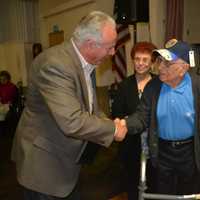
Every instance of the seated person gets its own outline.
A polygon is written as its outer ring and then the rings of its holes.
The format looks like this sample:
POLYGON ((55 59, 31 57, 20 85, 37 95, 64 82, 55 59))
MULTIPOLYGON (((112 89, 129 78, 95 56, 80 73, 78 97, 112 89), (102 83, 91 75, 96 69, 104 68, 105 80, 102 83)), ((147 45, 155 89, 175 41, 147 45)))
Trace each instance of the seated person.
POLYGON ((11 116, 9 112, 10 111, 12 106, 14 105, 17 98, 18 91, 16 86, 11 82, 11 75, 6 71, 1 71, 0 74, 0 122, 0 131, 1 133, 7 131, 4 129, 7 129, 7 122, 8 112, 10 117, 11 116))
POLYGON ((1 71, 0 74, 0 102, 3 104, 10 104, 8 105, 12 104, 16 97, 17 93, 17 88, 11 81, 11 74, 10 76, 9 72, 5 71, 1 71))

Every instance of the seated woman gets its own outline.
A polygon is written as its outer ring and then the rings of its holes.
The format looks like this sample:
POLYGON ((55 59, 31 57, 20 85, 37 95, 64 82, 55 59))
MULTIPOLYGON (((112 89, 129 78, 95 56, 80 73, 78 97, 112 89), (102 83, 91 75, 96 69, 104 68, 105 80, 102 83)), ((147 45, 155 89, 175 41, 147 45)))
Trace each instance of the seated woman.
POLYGON ((3 104, 12 104, 16 97, 17 93, 17 88, 11 81, 11 74, 10 76, 9 72, 5 71, 1 71, 0 74, 0 102, 3 104))
POLYGON ((18 95, 18 90, 16 86, 11 81, 11 76, 8 71, 1 71, 0 74, 0 129, 1 135, 7 132, 6 128, 8 124, 6 119, 11 108, 15 103, 18 95))

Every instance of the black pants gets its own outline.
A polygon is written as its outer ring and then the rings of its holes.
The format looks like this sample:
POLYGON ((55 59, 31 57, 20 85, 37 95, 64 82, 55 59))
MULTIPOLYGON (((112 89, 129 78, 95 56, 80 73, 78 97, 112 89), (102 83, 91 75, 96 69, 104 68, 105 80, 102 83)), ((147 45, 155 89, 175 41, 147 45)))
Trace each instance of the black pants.
POLYGON ((71 194, 66 197, 62 198, 57 197, 48 195, 34 191, 28 189, 23 187, 24 196, 24 200, 80 200, 80 194, 78 190, 78 188, 76 188, 73 190, 71 194))
POLYGON ((158 156, 157 177, 157 193, 166 194, 191 194, 198 193, 198 181, 199 177, 195 162, 194 155, 194 146, 193 141, 185 144, 176 145, 174 146, 172 145, 168 142, 163 141, 159 141, 159 152, 158 156))
MULTIPOLYGON (((127 136, 121 145, 120 144, 119 154, 122 166, 123 166, 123 173, 125 177, 125 179, 123 183, 123 186, 125 190, 128 194, 128 200, 136 200, 138 199, 138 195, 139 189, 138 190, 140 175, 140 165, 141 159, 140 161, 141 155, 141 140, 140 135, 136 135, 132 136, 128 135, 127 136)), ((153 192, 154 182, 154 177, 155 173, 153 168, 150 162, 148 162, 147 165, 147 175, 147 184, 148 188, 147 192, 153 192)))

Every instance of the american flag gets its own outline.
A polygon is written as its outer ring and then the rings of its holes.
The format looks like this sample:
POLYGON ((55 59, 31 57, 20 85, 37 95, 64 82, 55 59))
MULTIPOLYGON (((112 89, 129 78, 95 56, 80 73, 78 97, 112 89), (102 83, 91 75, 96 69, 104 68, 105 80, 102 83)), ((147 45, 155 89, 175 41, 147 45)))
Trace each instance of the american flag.
MULTIPOLYGON (((117 31, 118 35, 116 47, 116 52, 112 59, 112 70, 114 74, 115 82, 116 83, 120 82, 122 80, 126 77, 127 71, 126 54, 125 47, 125 43, 130 39, 130 35, 129 31, 128 26, 127 24, 117 24, 117 31)), ((117 9, 118 11, 117 5, 117 1, 115 1, 114 12, 114 16, 116 20, 117 18, 117 9)))

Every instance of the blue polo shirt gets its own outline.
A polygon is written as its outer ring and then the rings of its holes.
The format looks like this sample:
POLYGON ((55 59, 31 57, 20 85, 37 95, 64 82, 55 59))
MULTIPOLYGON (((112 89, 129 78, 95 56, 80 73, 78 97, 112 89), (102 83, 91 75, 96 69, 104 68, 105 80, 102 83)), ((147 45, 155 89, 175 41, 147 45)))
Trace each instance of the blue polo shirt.
POLYGON ((166 140, 181 140, 186 139, 194 135, 194 116, 195 118, 194 104, 191 79, 190 75, 187 72, 179 85, 175 88, 173 88, 168 85, 164 83, 162 85, 160 94, 157 107, 157 115, 158 125, 159 137, 166 140))

